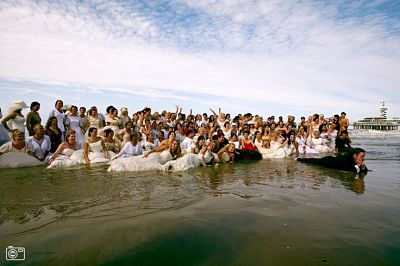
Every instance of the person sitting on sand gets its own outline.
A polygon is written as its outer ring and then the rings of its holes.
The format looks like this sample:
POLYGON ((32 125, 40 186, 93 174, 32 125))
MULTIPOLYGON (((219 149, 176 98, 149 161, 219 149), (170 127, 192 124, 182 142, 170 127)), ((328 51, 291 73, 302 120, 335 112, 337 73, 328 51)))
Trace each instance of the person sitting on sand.
POLYGON ((32 146, 25 142, 25 137, 24 133, 18 130, 14 130, 12 133, 12 140, 4 144, 0 147, 0 155, 10 152, 25 152, 29 154, 30 155, 34 156, 34 149, 32 146))
POLYGON ((39 124, 37 124, 33 127, 34 133, 34 135, 27 138, 27 142, 34 148, 34 153, 35 157, 42 161, 48 162, 46 160, 46 158, 50 153, 51 145, 51 141, 49 137, 50 136, 44 135, 45 131, 43 126, 39 124))

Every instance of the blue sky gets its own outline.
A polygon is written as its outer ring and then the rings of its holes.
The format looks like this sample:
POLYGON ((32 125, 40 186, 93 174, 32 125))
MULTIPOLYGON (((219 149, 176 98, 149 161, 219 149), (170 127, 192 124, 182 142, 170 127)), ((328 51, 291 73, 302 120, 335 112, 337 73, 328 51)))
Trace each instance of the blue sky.
POLYGON ((400 116, 400 99, 398 95, 400 80, 400 1, 241 1, 235 0, 135 1, 0 1, 0 105, 5 115, 9 102, 16 100, 42 102, 42 117, 46 117, 58 97, 66 103, 89 107, 95 104, 101 111, 111 104, 117 107, 127 106, 131 112, 149 106, 156 110, 174 110, 176 104, 182 106, 187 113, 191 107, 195 113, 209 112, 209 107, 233 114, 251 112, 264 116, 293 114, 298 117, 318 112, 328 116, 345 110, 352 120, 376 114, 381 100, 395 100, 388 103, 390 116, 400 116))

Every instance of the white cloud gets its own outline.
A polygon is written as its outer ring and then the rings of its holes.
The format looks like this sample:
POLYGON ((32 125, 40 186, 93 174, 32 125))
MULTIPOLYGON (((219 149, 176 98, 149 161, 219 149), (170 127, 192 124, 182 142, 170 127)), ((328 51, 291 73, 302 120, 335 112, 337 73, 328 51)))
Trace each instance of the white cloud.
MULTIPOLYGON (((159 12, 152 7, 143 7, 138 4, 92 1, 80 3, 68 2, 55 3, 24 1, 5 1, 0 4, 0 78, 76 85, 95 89, 132 93, 153 99, 166 98, 182 101, 196 101, 187 95, 178 98, 179 92, 197 92, 217 96, 221 107, 228 106, 223 96, 229 95, 234 103, 279 103, 282 108, 275 113, 285 113, 285 108, 308 111, 333 113, 345 110, 358 116, 365 114, 381 99, 389 99, 396 95, 400 66, 400 38, 388 32, 385 27, 391 20, 383 15, 376 15, 364 22, 355 17, 335 20, 338 10, 334 5, 324 6, 315 3, 295 4, 289 1, 211 1, 196 1, 173 2, 174 10, 165 9, 159 12), (189 10, 196 14, 197 21, 186 21, 184 17, 190 15, 189 10), (163 19, 163 12, 175 12, 180 16, 163 19), (192 23, 186 31, 184 23, 192 23), (364 107, 360 102, 368 103, 364 107)), ((228 107, 244 113, 246 106, 228 107)))

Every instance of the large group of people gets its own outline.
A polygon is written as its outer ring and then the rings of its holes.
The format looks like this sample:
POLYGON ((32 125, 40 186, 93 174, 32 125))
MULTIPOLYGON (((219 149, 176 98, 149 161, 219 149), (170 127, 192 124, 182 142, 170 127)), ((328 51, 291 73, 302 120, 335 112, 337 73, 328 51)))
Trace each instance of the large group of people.
POLYGON ((63 104, 63 100, 57 100, 43 127, 40 113, 40 103, 32 102, 26 119, 21 111, 28 107, 25 102, 12 102, 9 107, 9 113, 1 119, 0 132, 0 155, 10 152, 25 152, 47 164, 49 168, 101 162, 108 162, 110 171, 131 171, 177 169, 185 169, 193 167, 232 162, 239 160, 253 160, 291 157, 295 158, 302 156, 352 152, 351 141, 348 134, 349 121, 344 112, 327 120, 321 113, 300 118, 298 124, 294 116, 289 115, 286 120, 281 116, 277 119, 273 116, 265 118, 249 113, 233 116, 223 113, 220 108, 217 112, 210 108, 210 113, 193 114, 191 109, 186 115, 178 105, 174 111, 152 112, 151 108, 146 107, 130 115, 126 106, 119 109, 113 106, 106 107, 105 114, 100 113, 95 106, 89 108, 63 104))

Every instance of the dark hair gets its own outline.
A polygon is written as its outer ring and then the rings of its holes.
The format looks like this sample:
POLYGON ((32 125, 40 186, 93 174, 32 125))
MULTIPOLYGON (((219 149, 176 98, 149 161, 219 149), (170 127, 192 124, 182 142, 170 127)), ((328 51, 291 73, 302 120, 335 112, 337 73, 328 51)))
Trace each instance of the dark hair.
POLYGON ((108 128, 105 130, 104 131, 106 137, 107 137, 112 133, 114 133, 112 129, 108 128))
POLYGON ((74 108, 78 111, 78 107, 74 105, 72 105, 70 109, 70 111, 73 107, 74 108))
POLYGON ((305 117, 303 116, 300 118, 305 120, 305 117))
POLYGON ((257 130, 254 134, 253 143, 256 139, 256 136, 259 132, 261 135, 261 132, 257 130))
POLYGON ((197 142, 202 141, 200 140, 205 140, 204 136, 200 136, 197 138, 197 142))
POLYGON ((364 149, 360 148, 354 148, 353 150, 353 154, 357 155, 362 152, 365 153, 366 151, 364 149))
POLYGON ((106 109, 106 112, 108 115, 113 108, 116 109, 112 106, 108 106, 106 109))
POLYGON ((54 119, 58 122, 57 118, 54 116, 50 116, 52 117, 49 117, 46 123, 46 128, 49 128, 51 125, 53 119, 54 121, 54 119))
POLYGON ((86 108, 84 107, 80 107, 79 110, 83 109, 84 110, 86 111, 86 108))
POLYGON ((292 135, 295 136, 295 134, 294 133, 290 133, 287 137, 288 143, 287 141, 287 145, 291 145, 292 143, 290 139, 290 135, 291 137, 292 135))
POLYGON ((176 133, 173 131, 170 131, 168 134, 168 139, 173 132, 176 136, 176 133))
POLYGON ((63 101, 58 99, 57 101, 56 99, 55 106, 56 106, 58 102, 61 102, 63 105, 63 101))
POLYGON ((342 112, 341 115, 346 115, 346 113, 344 112, 342 112))
POLYGON ((192 133, 194 133, 194 131, 190 129, 188 131, 187 129, 186 136, 188 136, 192 133))
POLYGON ((88 136, 91 137, 92 133, 96 130, 98 129, 94 127, 91 127, 88 131, 88 136))
POLYGON ((40 103, 35 101, 31 103, 30 108, 32 111, 33 107, 34 107, 38 105, 40 106, 40 103))

